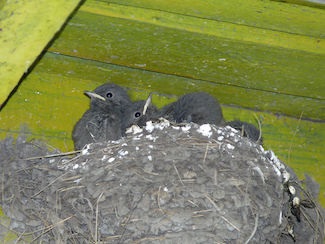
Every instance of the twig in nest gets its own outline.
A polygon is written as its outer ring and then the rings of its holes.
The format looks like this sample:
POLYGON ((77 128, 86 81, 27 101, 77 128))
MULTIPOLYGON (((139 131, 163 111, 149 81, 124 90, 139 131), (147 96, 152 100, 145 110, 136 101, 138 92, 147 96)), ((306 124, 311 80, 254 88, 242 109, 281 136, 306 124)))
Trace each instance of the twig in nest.
POLYGON ((54 183, 60 178, 67 174, 69 172, 65 172, 65 173, 61 175, 54 179, 54 180, 44 187, 39 191, 30 197, 32 198, 38 195, 39 194, 54 183))
POLYGON ((44 228, 28 233, 25 233, 29 235, 30 235, 37 232, 41 231, 45 231, 44 232, 33 239, 31 242, 32 243, 38 239, 39 238, 46 233, 50 231, 55 227, 58 225, 63 223, 73 217, 74 216, 69 216, 71 217, 68 217, 56 223, 44 228))
POLYGON ((61 188, 57 191, 59 192, 62 193, 60 192, 64 192, 74 189, 79 189, 87 187, 82 185, 80 186, 73 186, 66 188, 61 188))
POLYGON ((118 241, 118 244, 123 242, 123 238, 127 229, 126 228, 126 227, 130 221, 131 218, 134 212, 138 205, 141 201, 143 198, 143 197, 148 191, 151 187, 151 186, 147 187, 146 189, 141 196, 137 202, 133 202, 133 206, 134 205, 131 210, 124 225, 123 232, 122 230, 122 235, 120 237, 118 241))
POLYGON ((121 238, 121 235, 113 235, 115 236, 111 236, 105 237, 106 242, 108 240, 111 240, 121 238))
MULTIPOLYGON (((19 234, 17 239, 15 240, 15 244, 18 243, 19 243, 20 239, 21 240, 25 233, 25 231, 19 234)), ((18 233, 17 232, 17 234, 18 234, 18 233)))
POLYGON ((89 199, 85 197, 82 197, 74 199, 71 203, 72 206, 76 211, 78 213, 83 217, 86 217, 86 214, 84 214, 85 210, 79 210, 77 204, 79 203, 76 201, 81 200, 85 200, 87 202, 89 209, 90 207, 91 214, 95 213, 94 212, 93 205, 90 200, 91 199, 89 199))
POLYGON ((78 154, 78 155, 72 158, 71 159, 61 163, 63 164, 64 165, 65 165, 71 162, 72 162, 82 156, 82 154, 78 154))
POLYGON ((98 208, 99 202, 103 194, 103 191, 99 196, 96 202, 96 209, 95 224, 95 243, 98 243, 98 212, 99 212, 98 208))
POLYGON ((314 243, 317 243, 317 241, 320 237, 321 235, 319 231, 320 225, 321 222, 324 221, 321 214, 319 209, 317 205, 315 209, 317 217, 314 220, 314 222, 306 215, 304 210, 301 211, 302 214, 305 218, 311 227, 314 231, 315 235, 314 239, 314 243))
POLYGON ((198 205, 192 201, 191 200, 187 200, 187 201, 196 207, 199 208, 199 205, 198 205))
POLYGON ((258 137, 257 141, 260 141, 262 137, 262 127, 260 119, 258 118, 256 114, 254 114, 254 116, 258 124, 259 133, 259 137, 258 137))
POLYGON ((154 241, 161 241, 165 239, 165 237, 161 236, 157 236, 159 237, 146 237, 141 239, 135 240, 132 242, 135 244, 146 243, 150 243, 154 241))
POLYGON ((246 240, 245 244, 248 244, 255 234, 257 230, 258 224, 258 217, 259 219, 258 213, 256 213, 255 220, 254 228, 251 234, 247 240, 246 240))
POLYGON ((27 158, 23 159, 25 160, 32 160, 46 158, 56 157, 63 156, 71 155, 76 154, 81 152, 81 150, 77 150, 79 151, 74 151, 63 153, 54 154, 48 155, 39 156, 27 158))
POLYGON ((205 209, 207 210, 202 210, 191 212, 194 214, 204 213, 208 212, 212 212, 214 210, 212 209, 205 209))
POLYGON ((146 181, 150 182, 154 182, 152 180, 147 178, 139 172, 137 171, 139 170, 132 170, 134 173, 146 181))
POLYGON ((184 184, 181 178, 177 168, 175 164, 173 164, 175 170, 177 174, 182 185, 184 186, 184 184))
POLYGON ((298 123, 292 138, 291 139, 290 146, 289 144, 288 157, 288 163, 290 162, 290 158, 293 144, 294 137, 295 138, 298 131, 301 120, 303 115, 303 111, 302 111, 299 118, 298 123))
MULTIPOLYGON (((234 224, 229 221, 229 220, 219 213, 220 214, 221 218, 224 220, 239 232, 240 232, 240 229, 234 224)), ((212 204, 218 212, 219 212, 219 208, 218 207, 212 199, 206 194, 205 196, 212 204)))
POLYGON ((160 193, 161 187, 160 185, 158 190, 157 197, 157 202, 159 210, 162 211, 160 204, 160 193))
MULTIPOLYGON (((301 213, 305 218, 308 223, 315 232, 315 233, 317 232, 319 227, 319 223, 324 222, 324 218, 321 213, 321 211, 311 195, 310 192, 305 189, 296 181, 292 181, 291 183, 294 183, 296 187, 298 187, 304 194, 308 199, 307 200, 315 207, 309 207, 311 208, 315 208, 316 213, 317 217, 316 219, 311 219, 310 216, 306 215, 305 211, 302 209, 301 213)), ((317 241, 317 236, 316 239, 317 241)))
POLYGON ((5 180, 4 174, 4 170, 2 173, 1 188, 1 201, 4 201, 5 200, 4 191, 5 193, 4 188, 5 190, 4 183, 4 178, 5 180))
POLYGON ((206 148, 203 160, 203 165, 205 163, 208 151, 209 144, 207 142, 206 147, 206 148))

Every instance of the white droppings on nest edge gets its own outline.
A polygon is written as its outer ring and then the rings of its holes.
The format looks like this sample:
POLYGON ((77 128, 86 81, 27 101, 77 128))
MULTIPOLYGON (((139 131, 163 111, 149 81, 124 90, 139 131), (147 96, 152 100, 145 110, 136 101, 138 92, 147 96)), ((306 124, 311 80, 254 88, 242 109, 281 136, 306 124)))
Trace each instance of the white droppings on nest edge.
POLYGON ((150 134, 155 128, 153 124, 152 121, 147 121, 146 124, 145 128, 150 134))
POLYGON ((210 138, 212 134, 212 132, 210 124, 204 124, 202 125, 201 125, 197 131, 198 132, 202 134, 202 135, 207 137, 210 138))
POLYGON ((82 149, 81 154, 84 155, 88 155, 89 154, 88 151, 90 148, 90 144, 88 144, 82 149))
POLYGON ((141 138, 143 135, 144 134, 140 134, 138 135, 133 137, 132 139, 136 141, 139 140, 141 140, 141 138))
POLYGON ((122 149, 118 151, 118 153, 121 157, 125 156, 129 154, 129 152, 122 149))
POLYGON ((240 132, 232 127, 228 125, 226 125, 228 126, 224 127, 232 132, 237 133, 235 134, 240 134, 240 132))
POLYGON ((111 163, 116 160, 115 159, 114 157, 113 157, 111 158, 110 159, 109 157, 108 162, 111 163))
POLYGON ((256 166, 252 168, 254 169, 252 170, 255 170, 261 178, 264 185, 265 183, 265 178, 263 173, 261 169, 257 166, 256 166))
POLYGON ((102 159, 100 160, 104 161, 110 156, 106 155, 103 155, 102 159))
POLYGON ((160 122, 156 124, 155 125, 154 127, 158 129, 163 130, 163 129, 168 127, 170 126, 170 122, 167 120, 163 118, 160 118, 160 122))
POLYGON ((233 150, 235 147, 233 145, 229 144, 226 145, 228 149, 233 150))
POLYGON ((132 125, 131 127, 127 128, 126 133, 127 134, 138 134, 143 132, 143 129, 136 125, 132 125))
POLYGON ((191 124, 186 124, 186 125, 181 127, 182 131, 185 132, 189 131, 191 128, 191 124))
POLYGON ((154 142, 155 142, 158 137, 155 137, 150 134, 145 136, 147 137, 146 138, 154 142))
POLYGON ((270 150, 268 151, 264 151, 264 148, 262 147, 260 147, 262 152, 266 152, 265 153, 265 155, 269 155, 266 157, 270 160, 268 160, 272 166, 274 170, 277 175, 282 177, 282 182, 285 183, 289 181, 290 177, 290 173, 288 173, 285 166, 277 157, 274 153, 274 152, 270 150))
POLYGON ((77 179, 72 182, 74 182, 78 184, 80 183, 81 179, 81 178, 77 179))

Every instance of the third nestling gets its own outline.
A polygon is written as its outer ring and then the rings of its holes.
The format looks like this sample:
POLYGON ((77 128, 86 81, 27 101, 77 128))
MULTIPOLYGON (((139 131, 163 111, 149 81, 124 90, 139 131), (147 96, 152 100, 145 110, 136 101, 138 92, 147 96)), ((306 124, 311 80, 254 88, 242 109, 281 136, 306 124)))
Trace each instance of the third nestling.
POLYGON ((221 107, 217 99, 207 93, 203 92, 195 92, 181 96, 177 101, 163 107, 160 112, 160 116, 177 123, 189 123, 191 122, 199 124, 205 124, 207 123, 222 126, 228 125, 232 127, 241 132, 242 136, 246 137, 255 142, 262 144, 261 131, 253 125, 249 123, 238 120, 227 122, 224 120, 221 107))
POLYGON ((207 93, 203 92, 195 92, 181 96, 177 101, 167 105, 160 110, 160 116, 177 123, 189 123, 191 122, 199 124, 210 124, 223 125, 224 121, 222 111, 219 103, 214 97, 207 93))
POLYGON ((137 125, 141 127, 145 125, 148 120, 156 120, 162 117, 174 123, 194 123, 202 125, 203 124, 213 124, 221 126, 225 126, 228 125, 239 131, 243 137, 246 137, 257 143, 262 144, 261 131, 252 124, 238 120, 226 122, 223 117, 222 110, 218 100, 209 94, 204 92, 194 92, 182 96, 176 101, 165 106, 159 111, 155 106, 151 104, 151 93, 148 98, 149 99, 133 102, 124 112, 122 124, 122 131, 125 134, 126 129, 133 125, 137 125))

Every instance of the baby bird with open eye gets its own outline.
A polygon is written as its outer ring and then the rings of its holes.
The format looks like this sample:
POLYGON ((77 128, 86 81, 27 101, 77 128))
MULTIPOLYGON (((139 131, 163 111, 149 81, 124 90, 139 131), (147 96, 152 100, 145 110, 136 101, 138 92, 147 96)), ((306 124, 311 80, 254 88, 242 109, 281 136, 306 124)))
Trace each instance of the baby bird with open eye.
POLYGON ((98 87, 92 92, 85 92, 85 94, 91 98, 90 107, 76 124, 72 133, 72 138, 74 142, 75 149, 78 150, 82 149, 85 145, 94 142, 101 142, 111 140, 116 140, 122 137, 122 132, 121 128, 122 120, 122 116, 125 110, 132 105, 132 103, 126 91, 121 87, 112 83, 107 83, 98 87))
POLYGON ((148 100, 142 100, 134 102, 133 103, 133 104, 124 111, 123 115, 122 128, 122 132, 124 136, 126 129, 133 125, 137 125, 141 127, 145 125, 147 121, 157 118, 158 110, 155 106, 151 104, 151 95, 152 97, 151 93, 147 99, 148 100))

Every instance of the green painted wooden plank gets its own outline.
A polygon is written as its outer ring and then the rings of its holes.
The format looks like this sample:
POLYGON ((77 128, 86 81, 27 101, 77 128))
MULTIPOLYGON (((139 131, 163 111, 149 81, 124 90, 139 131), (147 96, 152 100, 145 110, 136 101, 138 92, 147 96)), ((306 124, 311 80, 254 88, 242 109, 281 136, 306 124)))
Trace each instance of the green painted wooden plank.
MULTIPOLYGON (((297 117, 304 110, 304 116, 314 119, 324 119, 325 95, 325 84, 323 80, 323 72, 321 68, 325 62, 325 55, 318 54, 254 44, 249 42, 238 41, 169 28, 159 26, 136 21, 110 17, 79 11, 69 23, 61 35, 50 48, 51 51, 73 56, 110 63, 162 73, 175 75, 230 86, 235 86, 268 93, 270 97, 275 94, 282 96, 291 95, 292 102, 281 103, 276 101, 264 100, 262 96, 255 104, 254 108, 283 113, 297 117), (289 104, 293 104, 289 109, 285 109, 289 104), (300 99, 301 103, 297 103, 300 99)), ((243 99, 241 103, 233 103, 246 107, 252 106, 251 101, 257 97, 253 96, 250 100, 243 99)))
MULTIPOLYGON (((73 126, 88 106, 89 102, 88 98, 83 95, 83 91, 91 89, 106 81, 110 80, 127 88, 133 99, 145 99, 150 91, 154 92, 153 102, 159 106, 176 99, 176 95, 195 90, 200 90, 203 86, 196 80, 182 78, 175 76, 116 66, 89 60, 82 60, 72 57, 66 57, 62 55, 47 53, 29 76, 22 82, 17 91, 0 113, 0 139, 8 135, 17 135, 22 124, 28 125, 30 138, 40 138, 46 141, 52 146, 57 147, 64 151, 72 150, 71 133, 73 126), (170 88, 164 89, 173 84, 177 85, 174 94, 170 88)), ((265 147, 273 149, 280 158, 287 162, 302 176, 303 171, 313 175, 322 185, 322 202, 325 203, 325 171, 322 141, 325 135, 325 124, 291 118, 283 116, 277 116, 264 112, 259 112, 223 105, 224 116, 228 120, 237 118, 256 124, 255 115, 261 119, 265 143, 265 147), (290 158, 287 157, 290 151, 290 158)), ((211 86, 210 93, 219 98, 219 91, 211 86)))
POLYGON ((319 38, 324 38, 325 20, 324 10, 290 4, 271 1, 248 0, 244 1, 232 0, 225 1, 221 0, 208 0, 204 1, 186 0, 167 0, 163 1, 155 0, 139 0, 135 1, 125 0, 102 0, 99 2, 104 2, 110 5, 113 3, 153 10, 159 10, 167 12, 193 16, 209 20, 214 20, 246 26, 250 26, 265 29, 301 35, 311 36, 319 38))
POLYGON ((49 1, 27 0, 21 0, 19 1, 8 1, 1 3, 0 20, 0 106, 7 98, 12 90, 18 83, 23 74, 27 72, 30 67, 38 56, 60 28, 71 13, 78 5, 81 0, 65 0, 49 1))
POLYGON ((308 6, 316 8, 325 9, 325 1, 321 0, 272 0, 274 1, 283 2, 292 4, 296 4, 301 5, 308 6))
MULTIPOLYGON (((93 1, 89 0, 86 4, 82 6, 81 10, 83 11, 101 15, 139 21, 160 26, 188 31, 198 33, 243 41, 251 42, 290 49, 295 49, 310 52, 325 54, 325 44, 324 40, 304 35, 275 31, 271 29, 263 29, 244 25, 212 20, 205 18, 200 18, 156 10, 133 7, 116 4, 108 4, 97 1, 93 1)), ((323 27, 325 28, 325 23, 323 27)))
POLYGON ((302 97, 266 92, 264 91, 222 84, 165 74, 138 69, 129 69, 123 66, 113 65, 100 62, 81 61, 73 58, 64 58, 65 63, 61 65, 60 56, 55 56, 58 63, 48 63, 44 64, 47 68, 48 74, 64 72, 68 77, 75 78, 77 77, 81 79, 88 76, 88 79, 99 83, 109 77, 113 80, 133 89, 141 89, 146 90, 151 89, 167 96, 180 95, 198 90, 215 93, 222 104, 235 105, 239 105, 243 107, 262 110, 271 110, 285 114, 289 114, 293 111, 298 111, 294 116, 299 117, 302 112, 311 115, 316 118, 320 116, 315 109, 315 99, 310 99, 302 97), (69 65, 64 65, 70 59, 69 65), (88 64, 84 67, 82 64, 84 63, 88 64), (91 63, 93 65, 87 65, 91 63), (71 74, 71 68, 73 71, 71 74))

